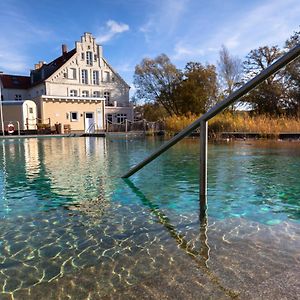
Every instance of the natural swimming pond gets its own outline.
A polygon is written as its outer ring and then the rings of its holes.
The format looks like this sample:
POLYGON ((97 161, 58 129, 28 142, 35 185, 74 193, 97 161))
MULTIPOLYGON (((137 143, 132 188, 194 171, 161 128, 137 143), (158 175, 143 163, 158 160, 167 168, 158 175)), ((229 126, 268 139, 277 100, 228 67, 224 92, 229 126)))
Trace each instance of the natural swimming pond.
POLYGON ((0 141, 0 275, 1 299, 130 299, 192 299, 207 298, 220 299, 261 297, 272 299, 295 297, 300 289, 299 279, 300 255, 300 142, 262 142, 248 141, 209 145, 208 158, 208 218, 205 222, 199 223, 198 183, 199 147, 197 139, 185 139, 126 182, 119 177, 164 142, 153 138, 75 138, 7 139, 0 141))

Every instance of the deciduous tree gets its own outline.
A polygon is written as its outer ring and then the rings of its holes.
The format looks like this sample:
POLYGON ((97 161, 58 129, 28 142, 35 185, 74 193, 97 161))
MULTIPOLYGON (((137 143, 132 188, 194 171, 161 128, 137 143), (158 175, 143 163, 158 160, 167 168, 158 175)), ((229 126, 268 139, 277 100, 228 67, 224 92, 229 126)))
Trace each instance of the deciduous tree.
MULTIPOLYGON (((279 71, 267 79, 262 83, 254 90, 244 97, 245 101, 252 103, 253 107, 256 112, 261 113, 273 115, 277 115, 283 112, 285 98, 286 96, 286 92, 283 79, 284 75, 283 71, 279 71)), ((251 50, 247 57, 244 63, 245 76, 244 80, 247 81, 265 69, 280 57, 282 53, 278 46, 271 46, 273 47, 264 46, 254 50, 251 50)))
POLYGON ((179 114, 177 104, 173 96, 173 92, 176 87, 180 82, 182 77, 182 73, 172 64, 170 60, 165 54, 162 54, 153 59, 146 58, 142 60, 140 64, 136 66, 135 70, 134 79, 134 84, 137 90, 135 95, 140 99, 146 102, 150 102, 157 103, 163 106, 169 115, 179 114))
POLYGON ((217 82, 217 78, 216 69, 214 65, 207 65, 205 66, 200 63, 196 62, 188 62, 185 68, 183 80, 181 82, 174 91, 174 97, 176 100, 177 106, 180 113, 185 115, 190 113, 199 115, 205 113, 212 105, 216 103, 218 89, 217 82))
MULTIPOLYGON (((288 87, 288 94, 287 99, 285 103, 287 113, 294 116, 300 117, 300 59, 298 58, 288 65, 285 70, 285 77, 286 75, 285 81, 288 87)), ((295 46, 300 43, 300 31, 293 34, 286 42, 285 46, 286 50, 289 50, 295 46)))

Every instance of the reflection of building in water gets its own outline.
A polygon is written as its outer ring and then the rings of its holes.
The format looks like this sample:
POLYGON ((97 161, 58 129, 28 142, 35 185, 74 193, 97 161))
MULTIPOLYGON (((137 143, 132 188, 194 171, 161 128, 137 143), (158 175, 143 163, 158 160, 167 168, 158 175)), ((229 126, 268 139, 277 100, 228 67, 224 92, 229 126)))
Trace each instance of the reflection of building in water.
POLYGON ((41 143, 43 159, 43 163, 50 180, 53 191, 61 195, 65 195, 72 198, 75 202, 80 201, 84 201, 90 199, 97 199, 100 194, 104 194, 104 186, 107 181, 104 181, 103 178, 108 178, 109 174, 107 163, 105 156, 106 146, 106 138, 52 138, 41 143), (98 177, 94 175, 98 173, 98 177))
POLYGON ((24 152, 25 168, 26 176, 28 179, 32 179, 38 177, 40 169, 39 152, 38 143, 38 139, 34 138, 30 138, 32 139, 25 139, 24 142, 24 152))
POLYGON ((0 152, 2 152, 1 154, 2 159, 1 162, 2 164, 0 172, 0 213, 7 211, 8 207, 8 205, 6 197, 6 192, 7 176, 6 167, 7 169, 6 162, 6 156, 4 142, 5 142, 3 139, 0 152))
MULTIPOLYGON (((103 190, 107 191, 110 182, 106 154, 106 140, 102 138, 48 138, 46 139, 32 139, 6 140, 2 142, 2 148, 0 148, 0 156, 2 159, 0 167, 0 176, 1 200, 6 196, 5 191, 15 189, 26 195, 28 190, 33 196, 29 200, 39 206, 51 207, 65 205, 65 203, 87 201, 92 200, 94 204, 101 199, 110 200, 109 192, 105 194, 103 190)), ((7 193, 8 204, 11 200, 11 205, 15 205, 15 199, 10 198, 7 193)), ((0 212, 4 210, 1 206, 0 212)))

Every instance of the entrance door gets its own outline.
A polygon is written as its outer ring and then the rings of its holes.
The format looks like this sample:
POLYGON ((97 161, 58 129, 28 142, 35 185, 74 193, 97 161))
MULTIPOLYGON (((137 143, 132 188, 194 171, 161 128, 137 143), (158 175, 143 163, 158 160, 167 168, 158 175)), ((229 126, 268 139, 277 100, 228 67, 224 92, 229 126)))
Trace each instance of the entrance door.
POLYGON ((95 129, 94 122, 95 124, 94 119, 94 113, 90 112, 86 112, 85 115, 85 132, 88 133, 94 133, 95 129))

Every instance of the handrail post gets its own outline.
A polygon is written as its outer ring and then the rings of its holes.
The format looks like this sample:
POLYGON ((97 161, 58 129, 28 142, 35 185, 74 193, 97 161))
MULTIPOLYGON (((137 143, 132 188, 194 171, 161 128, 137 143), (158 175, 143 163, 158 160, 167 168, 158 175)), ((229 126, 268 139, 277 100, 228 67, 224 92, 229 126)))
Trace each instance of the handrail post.
POLYGON ((199 198, 200 206, 200 219, 201 219, 206 216, 207 202, 207 155, 208 133, 208 122, 204 120, 200 122, 200 168, 199 189, 199 194, 200 200, 199 198))

